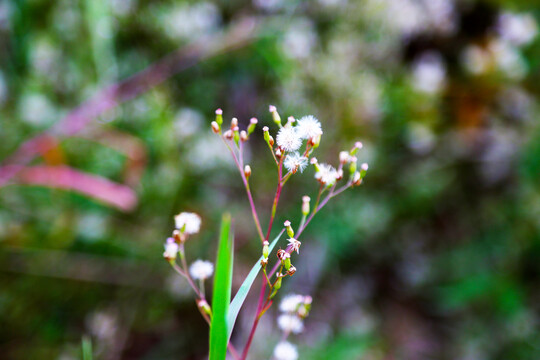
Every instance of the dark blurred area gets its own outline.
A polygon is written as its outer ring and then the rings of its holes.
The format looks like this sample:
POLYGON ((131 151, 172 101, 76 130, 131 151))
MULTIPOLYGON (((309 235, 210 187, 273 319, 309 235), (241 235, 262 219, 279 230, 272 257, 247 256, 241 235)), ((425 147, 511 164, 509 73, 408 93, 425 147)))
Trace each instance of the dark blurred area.
MULTIPOLYGON (((359 140, 365 145, 357 157, 371 166, 363 185, 330 202, 305 232, 296 275, 284 283, 282 294, 293 292, 313 295, 313 308, 303 333, 290 338, 299 347, 300 359, 343 359, 540 360, 540 110, 537 103, 540 92, 540 4, 523 0, 314 0, 192 1, 108 0, 2 0, 0 10, 0 359, 80 359, 82 337, 90 338, 95 359, 204 359, 207 355, 208 327, 199 315, 189 286, 162 260, 163 243, 173 228, 173 214, 189 210, 202 214, 203 230, 187 244, 187 260, 215 258, 220 214, 231 210, 235 223, 235 291, 261 252, 242 183, 221 141, 209 131, 215 108, 222 108, 227 122, 235 115, 244 128, 252 117, 273 129, 268 104, 276 105, 283 117, 313 114, 323 123, 324 136, 315 157, 336 164, 338 153, 359 140)), ((259 135, 248 144, 255 201, 266 225, 275 187, 274 163, 259 135)), ((278 211, 277 225, 287 219, 299 223, 301 195, 317 195, 312 168, 287 183, 278 211)), ((279 338, 274 308, 264 316, 254 341, 250 359, 269 359, 279 338)), ((249 332, 256 301, 249 296, 231 341, 241 349, 249 332)))

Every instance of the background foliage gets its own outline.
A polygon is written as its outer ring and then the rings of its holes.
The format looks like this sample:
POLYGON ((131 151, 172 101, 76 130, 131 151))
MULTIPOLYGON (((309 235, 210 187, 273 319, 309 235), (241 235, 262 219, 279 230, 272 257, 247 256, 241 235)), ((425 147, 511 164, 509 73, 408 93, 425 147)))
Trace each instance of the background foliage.
MULTIPOLYGON (((301 359, 540 359, 539 315, 540 243, 540 129, 537 99, 540 94, 540 39, 517 41, 497 29, 500 16, 506 12, 524 13, 540 21, 540 6, 527 1, 422 0, 214 1, 85 0, 71 1, 0 1, 0 155, 5 160, 26 140, 45 131, 102 88, 133 75, 177 49, 220 35, 246 17, 255 17, 259 24, 248 43, 209 57, 93 120, 83 131, 70 137, 63 133, 56 145, 41 154, 28 165, 66 166, 122 184, 135 192, 136 205, 122 209, 75 192, 41 186, 26 186, 18 176, 0 188, 0 354, 7 359, 81 359, 81 337, 89 335, 96 359, 204 359, 207 353, 207 326, 198 314, 187 285, 171 271, 161 257, 163 241, 173 227, 172 216, 181 210, 197 211, 203 218, 203 232, 187 246, 187 258, 214 259, 221 213, 230 209, 235 222, 235 271, 232 288, 238 288, 260 251, 239 177, 209 127, 215 108, 223 108, 226 119, 236 115, 244 126, 252 115, 271 126, 268 104, 275 104, 283 116, 313 114, 321 120, 325 132, 317 158, 336 162, 338 151, 359 139, 366 145, 358 157, 371 165, 364 185, 331 203, 306 232, 296 274, 283 289, 314 295, 314 305, 304 333, 291 340, 300 345, 301 359)), ((268 215, 273 194, 272 162, 260 138, 251 146, 252 186, 259 209, 268 215)), ((299 221, 301 196, 315 194, 316 186, 311 169, 291 180, 282 197, 279 220, 299 221)), ((264 318, 254 343, 252 359, 269 358, 278 337, 272 310, 264 318)), ((242 346, 254 311, 253 306, 240 313, 233 339, 242 346)))

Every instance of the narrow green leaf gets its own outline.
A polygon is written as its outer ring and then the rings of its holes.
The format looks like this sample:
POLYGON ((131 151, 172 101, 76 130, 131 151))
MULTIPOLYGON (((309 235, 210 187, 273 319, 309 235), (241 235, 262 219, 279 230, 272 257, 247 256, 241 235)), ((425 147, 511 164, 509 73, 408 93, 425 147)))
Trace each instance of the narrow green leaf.
POLYGON ((93 359, 92 350, 92 344, 90 338, 87 336, 83 336, 82 341, 82 355, 83 360, 91 360, 93 359))
POLYGON ((227 351, 228 340, 227 331, 227 317, 231 294, 233 262, 233 239, 231 231, 231 220, 229 214, 224 214, 222 219, 215 273, 212 303, 212 317, 210 331, 210 343, 209 360, 225 360, 227 351))
MULTIPOLYGON (((228 316, 228 333, 227 340, 229 340, 233 330, 237 317, 242 306, 248 294, 253 283, 258 274, 261 269, 261 262, 262 258, 262 254, 253 267, 237 292, 233 300, 230 305, 228 316)), ((269 246, 269 252, 271 252, 284 232, 283 229, 276 238, 272 242, 269 246)))

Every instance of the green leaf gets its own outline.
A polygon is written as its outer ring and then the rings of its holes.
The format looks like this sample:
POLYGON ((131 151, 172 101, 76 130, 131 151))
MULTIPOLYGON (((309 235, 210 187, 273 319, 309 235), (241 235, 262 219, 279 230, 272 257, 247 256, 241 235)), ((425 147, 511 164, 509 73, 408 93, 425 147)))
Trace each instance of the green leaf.
POLYGON ((83 360, 91 360, 93 359, 92 350, 92 344, 90 338, 86 336, 83 336, 82 341, 82 350, 83 360))
POLYGON ((233 239, 231 231, 231 220, 229 214, 224 214, 222 219, 215 273, 212 303, 212 317, 210 331, 210 343, 209 360, 225 360, 227 351, 228 340, 227 331, 227 317, 231 294, 233 262, 233 239))
MULTIPOLYGON (((254 281, 258 274, 261 269, 261 262, 262 258, 262 254, 253 267, 237 292, 233 300, 230 305, 228 316, 228 335, 227 340, 229 340, 233 330, 235 323, 237 317, 241 308, 254 281)), ((269 252, 271 252, 285 230, 282 230, 276 238, 272 242, 269 246, 269 252)))

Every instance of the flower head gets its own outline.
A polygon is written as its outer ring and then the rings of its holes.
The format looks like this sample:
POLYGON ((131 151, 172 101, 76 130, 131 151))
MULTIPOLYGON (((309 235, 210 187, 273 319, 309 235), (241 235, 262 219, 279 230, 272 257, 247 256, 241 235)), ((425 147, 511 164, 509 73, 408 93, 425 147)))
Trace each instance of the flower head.
POLYGON ((338 177, 338 173, 335 168, 330 165, 326 164, 319 164, 319 169, 315 174, 315 179, 317 179, 321 184, 329 186, 333 185, 336 181, 338 177))
POLYGON ((177 254, 179 250, 179 246, 172 237, 168 237, 164 245, 165 250, 163 254, 164 258, 168 260, 175 260, 177 256, 177 254))
POLYGON ((286 313, 295 313, 298 309, 299 305, 304 302, 304 297, 303 295, 293 294, 288 294, 288 295, 284 297, 280 303, 279 310, 286 313))
POLYGON ((278 317, 277 323, 278 321, 278 325, 283 331, 287 332, 291 332, 297 334, 303 331, 304 327, 302 320, 296 315, 284 314, 283 314, 278 317))
POLYGON ((291 246, 291 251, 296 251, 299 255, 299 249, 301 244, 302 243, 294 238, 289 238, 291 239, 288 239, 290 247, 291 246))
POLYGON ((279 147, 286 151, 292 152, 298 150, 302 144, 302 139, 299 135, 295 127, 289 126, 285 126, 280 129, 277 135, 276 140, 279 147))
POLYGON ((208 261, 200 260, 196 260, 196 261, 192 263, 189 269, 190 274, 194 279, 199 280, 203 280, 209 278, 213 273, 214 267, 212 263, 208 261))
POLYGON ((305 157, 296 152, 295 153, 289 154, 286 157, 283 163, 287 170, 292 172, 296 173, 299 169, 301 173, 305 169, 308 164, 308 159, 305 157))
POLYGON ((278 360, 297 360, 298 358, 298 353, 296 347, 292 344, 286 341, 282 341, 275 346, 274 353, 273 352, 274 357, 278 360))
POLYGON ((310 139, 315 138, 322 135, 323 133, 320 122, 319 123, 318 119, 311 115, 307 115, 309 116, 305 116, 298 120, 296 128, 299 135, 302 139, 310 139))
POLYGON ((199 232, 201 223, 201 219, 200 216, 194 213, 186 212, 182 212, 174 217, 176 226, 176 228, 187 234, 194 234, 199 232))

